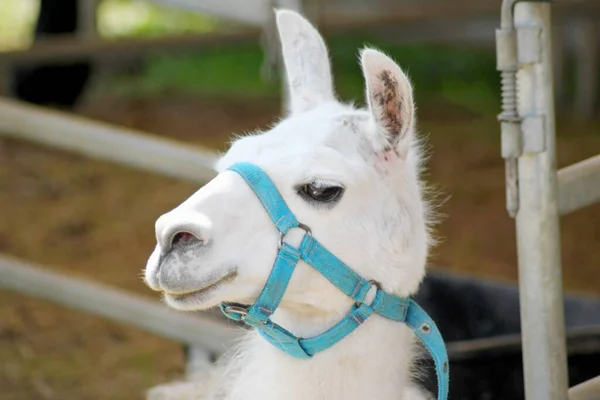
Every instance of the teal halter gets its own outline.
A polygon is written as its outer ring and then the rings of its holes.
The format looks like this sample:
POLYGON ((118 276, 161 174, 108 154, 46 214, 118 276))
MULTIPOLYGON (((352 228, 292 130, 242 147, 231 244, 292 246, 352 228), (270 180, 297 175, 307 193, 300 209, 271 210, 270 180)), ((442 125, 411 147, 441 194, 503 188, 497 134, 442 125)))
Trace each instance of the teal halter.
POLYGON ((250 306, 234 303, 221 303, 220 308, 228 318, 239 321, 256 328, 267 341, 291 356, 298 358, 308 358, 334 345, 352 332, 374 313, 389 319, 407 324, 433 357, 438 381, 438 400, 446 400, 448 396, 449 382, 449 364, 444 341, 435 323, 423 309, 410 298, 403 298, 389 294, 383 291, 377 282, 367 280, 361 277, 314 239, 309 228, 299 222, 286 204, 274 184, 262 169, 250 163, 236 163, 228 169, 239 174, 255 192, 280 234, 278 254, 267 282, 254 304, 250 306), (295 268, 300 259, 309 264, 355 302, 350 311, 342 320, 325 332, 317 336, 309 338, 299 338, 269 319, 279 305, 295 268), (286 234, 295 227, 304 230, 305 235, 298 249, 283 241, 286 234), (365 302, 366 296, 373 288, 375 295, 370 305, 365 302))

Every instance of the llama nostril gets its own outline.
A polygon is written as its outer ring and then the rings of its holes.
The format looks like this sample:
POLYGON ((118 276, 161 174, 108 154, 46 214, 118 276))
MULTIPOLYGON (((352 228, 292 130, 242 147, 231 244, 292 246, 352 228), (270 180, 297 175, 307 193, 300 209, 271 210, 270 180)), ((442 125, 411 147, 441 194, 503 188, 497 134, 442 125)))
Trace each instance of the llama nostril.
POLYGON ((171 248, 179 246, 186 246, 204 243, 192 233, 183 231, 184 232, 179 232, 174 235, 171 241, 171 248))
POLYGON ((157 220, 155 230, 156 240, 162 254, 166 254, 170 251, 172 247, 184 245, 187 246, 196 246, 205 245, 209 242, 210 224, 202 214, 194 214, 190 213, 174 214, 169 213, 162 216, 157 220))

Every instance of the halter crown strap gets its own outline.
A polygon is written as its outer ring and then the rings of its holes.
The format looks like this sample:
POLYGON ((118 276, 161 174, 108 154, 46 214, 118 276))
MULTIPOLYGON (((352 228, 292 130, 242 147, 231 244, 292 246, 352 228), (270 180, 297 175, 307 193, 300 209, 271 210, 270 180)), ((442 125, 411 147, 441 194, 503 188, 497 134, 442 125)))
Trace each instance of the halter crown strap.
POLYGON ((283 199, 271 179, 258 167, 249 163, 238 163, 228 168, 240 175, 253 190, 281 235, 279 251, 270 275, 262 291, 252 306, 229 303, 221 303, 221 309, 227 317, 243 322, 258 329, 259 333, 274 346, 295 358, 308 358, 334 345, 352 332, 374 313, 409 326, 431 355, 434 361, 438 383, 438 400, 447 400, 449 385, 449 365, 445 344, 437 326, 425 311, 412 299, 400 297, 384 292, 377 283, 366 280, 355 272, 318 242, 304 225, 300 224, 283 199), (312 338, 299 338, 270 320, 270 316, 276 311, 286 290, 294 270, 300 259, 314 268, 345 294, 354 300, 355 304, 347 315, 335 325, 323 333, 312 338), (282 240, 292 228, 301 228, 306 231, 299 248, 295 248, 282 240), (375 291, 373 299, 369 304, 364 303, 367 295, 371 290, 375 291))

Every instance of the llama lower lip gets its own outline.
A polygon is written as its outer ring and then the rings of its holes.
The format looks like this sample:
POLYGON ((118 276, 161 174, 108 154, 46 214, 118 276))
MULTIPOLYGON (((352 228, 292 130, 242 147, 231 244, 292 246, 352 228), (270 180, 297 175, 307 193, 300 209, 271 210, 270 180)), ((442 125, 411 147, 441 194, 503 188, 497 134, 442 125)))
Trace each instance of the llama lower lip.
POLYGON ((200 302, 208 296, 215 290, 227 283, 233 280, 237 275, 237 271, 233 270, 221 278, 214 281, 200 289, 185 293, 173 293, 165 292, 165 298, 170 302, 177 304, 187 304, 191 302, 200 302))

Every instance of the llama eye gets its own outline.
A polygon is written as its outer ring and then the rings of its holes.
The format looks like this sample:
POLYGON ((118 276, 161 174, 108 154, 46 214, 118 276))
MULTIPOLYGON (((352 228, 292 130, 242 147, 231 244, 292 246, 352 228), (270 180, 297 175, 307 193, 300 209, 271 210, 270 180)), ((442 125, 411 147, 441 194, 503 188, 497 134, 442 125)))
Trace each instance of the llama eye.
POLYGON ((306 199, 316 201, 322 203, 329 203, 334 201, 339 198, 343 191, 343 187, 332 186, 328 187, 324 186, 318 186, 314 184, 306 184, 299 189, 299 194, 306 199))

